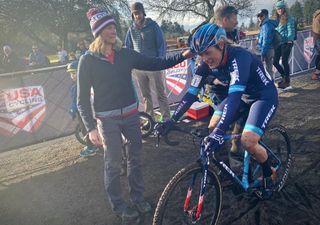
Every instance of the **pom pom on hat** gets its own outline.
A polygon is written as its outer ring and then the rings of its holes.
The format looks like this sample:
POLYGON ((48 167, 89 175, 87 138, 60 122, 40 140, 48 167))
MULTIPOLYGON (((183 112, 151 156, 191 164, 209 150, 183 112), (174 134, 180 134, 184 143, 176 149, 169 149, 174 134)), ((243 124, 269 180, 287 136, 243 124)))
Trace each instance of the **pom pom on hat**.
POLYGON ((90 22, 91 31, 92 31, 94 37, 96 38, 103 29, 105 27, 111 24, 117 25, 113 17, 105 12, 106 11, 101 11, 95 8, 90 8, 86 14, 90 22))
POLYGON ((90 8, 86 14, 87 18, 90 20, 93 16, 99 12, 100 11, 96 8, 91 8, 91 10, 90 8))

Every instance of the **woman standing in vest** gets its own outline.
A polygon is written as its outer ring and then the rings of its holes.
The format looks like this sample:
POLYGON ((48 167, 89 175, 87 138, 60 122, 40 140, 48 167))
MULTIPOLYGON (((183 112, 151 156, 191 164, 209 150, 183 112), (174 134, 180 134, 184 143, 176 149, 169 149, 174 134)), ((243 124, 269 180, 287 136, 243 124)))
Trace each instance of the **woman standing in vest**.
POLYGON ((278 1, 276 4, 276 13, 275 18, 279 23, 276 29, 281 35, 281 42, 280 47, 275 50, 274 61, 273 65, 274 65, 280 74, 282 78, 280 82, 278 82, 278 88, 284 89, 290 87, 290 73, 289 62, 288 64, 290 54, 292 49, 295 38, 295 22, 293 17, 289 15, 284 1, 278 1), (282 61, 282 65, 279 65, 280 57, 282 61))

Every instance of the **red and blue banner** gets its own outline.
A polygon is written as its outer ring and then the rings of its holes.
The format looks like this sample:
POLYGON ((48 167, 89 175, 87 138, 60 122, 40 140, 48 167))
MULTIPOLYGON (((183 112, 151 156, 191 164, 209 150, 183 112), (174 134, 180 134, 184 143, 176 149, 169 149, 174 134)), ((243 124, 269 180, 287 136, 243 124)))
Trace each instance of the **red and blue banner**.
POLYGON ((314 46, 313 39, 312 37, 309 37, 305 38, 303 43, 304 55, 305 60, 310 64, 312 60, 314 46))
POLYGON ((13 136, 21 130, 32 133, 38 129, 44 118, 46 106, 44 92, 42 86, 28 86, 30 87, 25 87, 9 89, 2 89, 0 96, 0 135, 9 136, 13 136))
POLYGON ((170 91, 171 92, 176 95, 180 95, 185 88, 187 83, 188 69, 188 60, 186 60, 171 68, 165 70, 166 84, 168 88, 170 91))

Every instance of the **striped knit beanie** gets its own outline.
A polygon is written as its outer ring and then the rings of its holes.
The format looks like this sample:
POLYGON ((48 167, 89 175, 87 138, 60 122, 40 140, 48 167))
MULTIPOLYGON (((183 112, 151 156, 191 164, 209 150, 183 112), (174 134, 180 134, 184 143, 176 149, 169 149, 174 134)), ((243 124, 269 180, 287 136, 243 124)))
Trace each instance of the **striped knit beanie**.
POLYGON ((107 12, 101 11, 95 8, 90 8, 86 15, 90 22, 90 25, 93 36, 96 38, 103 29, 105 27, 111 24, 117 25, 114 19, 111 15, 107 14, 107 12))

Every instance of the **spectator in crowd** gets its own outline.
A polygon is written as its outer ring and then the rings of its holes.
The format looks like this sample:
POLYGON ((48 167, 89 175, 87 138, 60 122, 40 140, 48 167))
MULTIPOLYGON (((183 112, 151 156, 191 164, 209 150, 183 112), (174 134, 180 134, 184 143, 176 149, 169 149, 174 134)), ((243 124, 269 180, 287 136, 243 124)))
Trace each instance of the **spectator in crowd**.
MULTIPOLYGON (((80 60, 79 59, 78 57, 77 59, 75 52, 70 52, 69 55, 69 61, 71 62, 80 60)), ((80 58, 80 55, 79 56, 80 58)))
POLYGON ((246 37, 246 33, 244 31, 240 30, 239 33, 240 40, 247 38, 246 37))
MULTIPOLYGON (((126 35, 125 42, 126 47, 135 50, 140 53, 144 54, 148 56, 156 57, 160 57, 165 56, 166 52, 166 43, 164 38, 163 33, 157 23, 151 19, 145 17, 146 15, 143 4, 139 2, 135 2, 131 7, 133 23, 129 29, 126 35)), ((135 70, 134 74, 138 82, 142 95, 144 102, 145 111, 154 118, 153 107, 154 109, 151 93, 151 84, 153 84, 157 95, 161 114, 163 119, 165 120, 170 118, 170 113, 168 101, 165 92, 164 74, 160 71, 152 72, 147 71, 135 70)))
POLYGON ((295 36, 295 24, 294 17, 290 16, 285 4, 284 1, 278 1, 275 6, 276 12, 275 18, 278 23, 276 30, 281 34, 281 40, 280 45, 275 51, 274 61, 274 65, 282 77, 281 81, 277 83, 278 88, 285 89, 290 87, 290 68, 288 63, 290 54, 292 49, 295 36), (281 57, 282 65, 279 64, 281 57))
POLYGON ((273 69, 272 71, 273 66, 274 52, 273 41, 275 33, 275 29, 277 26, 277 22, 274 20, 269 19, 269 14, 267 9, 262 9, 257 15, 258 23, 259 21, 260 31, 258 35, 258 44, 257 46, 261 55, 261 61, 265 63, 266 69, 270 76, 273 78, 273 69))
POLYGON ((311 79, 314 80, 319 80, 320 78, 320 9, 318 9, 313 15, 312 28, 312 32, 313 36, 314 44, 317 54, 315 61, 316 69, 316 70, 312 75, 311 79))
POLYGON ((178 39, 177 48, 186 48, 187 46, 187 45, 184 39, 182 38, 180 38, 178 39))
POLYGON ((86 41, 82 40, 78 42, 76 51, 76 55, 79 54, 80 54, 80 56, 84 54, 85 54, 88 49, 86 46, 85 42, 86 41))
POLYGON ((22 61, 15 53, 9 45, 4 45, 6 46, 3 46, 4 57, 3 58, 2 63, 4 71, 2 72, 11 72, 18 71, 24 69, 24 66, 22 61))
POLYGON ((75 53, 75 57, 78 61, 80 59, 81 55, 82 55, 81 50, 76 50, 75 53))
POLYGON ((67 62, 68 62, 68 56, 67 51, 63 49, 61 45, 58 45, 57 48, 57 54, 59 58, 59 63, 63 64, 67 62))
MULTIPOLYGON (((68 64, 67 68, 67 72, 69 73, 71 78, 73 82, 71 86, 70 85, 69 93, 71 100, 70 108, 69 113, 74 121, 76 118, 80 126, 84 136, 87 135, 86 129, 84 125, 80 115, 77 108, 77 82, 76 84, 77 78, 77 71, 78 63, 79 62, 75 61, 73 62, 68 64)), ((80 151, 80 155, 81 157, 85 157, 95 155, 99 148, 93 145, 90 140, 87 139, 86 142, 87 142, 85 147, 80 151)))
POLYGON ((50 64, 49 60, 45 54, 39 49, 37 45, 33 45, 32 47, 32 51, 29 56, 29 66, 34 67, 32 68, 37 68, 49 65, 50 64))
POLYGON ((240 34, 237 28, 235 27, 239 24, 238 23, 237 17, 238 11, 234 6, 227 5, 223 5, 225 6, 220 6, 215 12, 215 17, 213 21, 224 28, 227 34, 227 38, 233 42, 234 43, 239 43, 240 38, 240 34))
POLYGON ((190 51, 176 54, 166 58, 160 58, 150 57, 127 48, 123 48, 120 40, 117 36, 116 27, 116 23, 113 17, 105 12, 94 9, 90 9, 87 13, 94 39, 86 53, 80 57, 77 82, 78 109, 86 128, 89 133, 89 138, 95 146, 103 145, 104 151, 104 163, 105 167, 104 174, 104 179, 105 187, 110 204, 114 213, 122 218, 123 224, 127 224, 134 225, 139 223, 139 213, 146 213, 151 211, 151 205, 145 201, 143 194, 144 190, 143 179, 141 165, 142 143, 138 110, 138 102, 132 82, 132 69, 149 70, 157 71, 169 68, 185 60, 186 58, 191 56, 190 51), (122 195, 120 179, 121 164, 122 152, 121 154, 122 142, 121 134, 123 134, 128 141, 127 158, 127 174, 129 189, 129 196, 135 208, 128 207, 122 195), (90 100, 91 87, 94 92, 94 103, 92 108, 90 100), (97 121, 98 129, 96 128, 95 117, 97 121))

